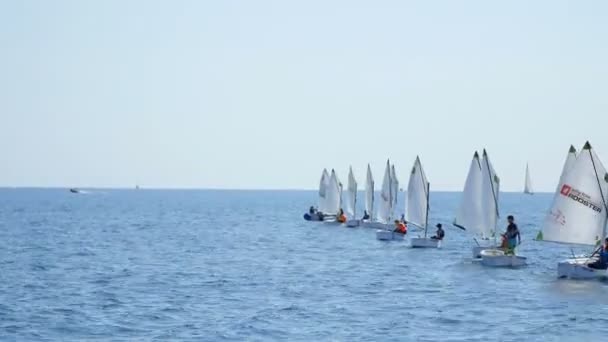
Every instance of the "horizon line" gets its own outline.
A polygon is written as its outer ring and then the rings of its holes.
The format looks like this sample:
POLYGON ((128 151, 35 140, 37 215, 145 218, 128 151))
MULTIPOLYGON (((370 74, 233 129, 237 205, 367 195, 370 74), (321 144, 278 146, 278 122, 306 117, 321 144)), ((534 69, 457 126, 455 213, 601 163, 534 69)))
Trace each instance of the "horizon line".
MULTIPOLYGON (((39 190, 67 190, 71 189, 86 190, 132 190, 137 191, 142 190, 161 190, 174 191, 178 190, 199 191, 318 191, 318 189, 302 188, 230 188, 208 187, 141 187, 137 188, 133 187, 94 186, 90 187, 79 187, 57 186, 11 186, 1 185, 0 190, 38 189, 39 190)), ((463 191, 461 190, 431 190, 431 192, 437 192, 458 193, 463 191)), ((505 191, 501 190, 500 193, 525 193, 522 191, 505 191)), ((553 192, 538 191, 532 194, 550 194, 553 192)), ((366 190, 359 190, 356 192, 363 192, 366 190)), ((407 191, 402 190, 401 193, 407 193, 407 191)))

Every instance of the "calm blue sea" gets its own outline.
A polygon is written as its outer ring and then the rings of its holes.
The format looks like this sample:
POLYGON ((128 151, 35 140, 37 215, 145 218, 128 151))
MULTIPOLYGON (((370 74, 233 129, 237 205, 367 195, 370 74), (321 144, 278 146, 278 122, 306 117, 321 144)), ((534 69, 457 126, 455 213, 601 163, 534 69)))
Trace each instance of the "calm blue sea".
POLYGON ((404 243, 377 242, 373 229, 350 229, 302 221, 302 215, 315 200, 315 191, 210 191, 94 190, 86 194, 72 195, 66 190, 4 189, 0 191, 0 340, 136 340, 265 341, 269 340, 320 341, 580 341, 588 337, 603 342, 608 332, 608 284, 599 282, 556 280, 556 261, 570 255, 570 247, 532 241, 552 197, 548 194, 525 195, 501 193, 501 214, 514 214, 525 236, 519 253, 529 257, 530 266, 522 269, 487 269, 470 262, 472 240, 451 225, 460 193, 431 193, 431 223, 441 222, 449 226, 443 250, 412 250, 404 243))

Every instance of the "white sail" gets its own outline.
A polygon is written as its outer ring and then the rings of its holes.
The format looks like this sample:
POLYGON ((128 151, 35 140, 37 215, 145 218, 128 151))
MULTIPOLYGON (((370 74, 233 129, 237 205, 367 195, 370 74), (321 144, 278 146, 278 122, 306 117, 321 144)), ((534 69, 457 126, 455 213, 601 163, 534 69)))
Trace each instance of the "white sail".
POLYGON ((482 238, 489 238, 488 230, 485 227, 482 213, 481 194, 482 178, 481 165, 478 153, 475 152, 472 160, 470 166, 463 191, 459 208, 453 224, 458 227, 466 230, 482 238))
POLYGON ((391 167, 391 180, 393 184, 392 190, 393 202, 393 209, 395 208, 398 200, 399 186, 399 182, 396 175, 395 165, 393 164, 391 167))
POLYGON ((394 198, 392 193, 394 189, 393 188, 392 175, 390 163, 391 162, 387 161, 380 196, 377 207, 377 213, 376 217, 379 222, 385 223, 389 223, 391 219, 392 209, 394 198))
POLYGON ((371 170, 369 163, 367 169, 366 186, 365 209, 370 217, 373 215, 374 203, 374 187, 375 185, 371 170))
POLYGON ((329 184, 329 181, 330 177, 326 169, 324 169, 322 173, 322 176, 320 180, 319 189, 319 197, 318 210, 325 213, 326 212, 327 204, 327 192, 329 184))
POLYGON ((499 188, 500 182, 487 153, 484 148, 483 154, 482 169, 481 192, 481 199, 483 230, 482 235, 485 236, 495 235, 499 216, 499 209, 498 205, 499 201, 499 188))
POLYGON ((594 245, 606 236, 606 223, 608 217, 606 203, 608 199, 608 175, 603 165, 588 142, 587 142, 560 184, 551 208, 546 216, 542 230, 538 238, 543 240, 567 243, 594 245))
POLYGON ((524 193, 527 194, 533 194, 533 191, 531 181, 528 164, 526 164, 525 180, 524 193))
POLYGON ((358 186, 353 174, 352 167, 350 167, 349 171, 347 189, 347 196, 345 204, 345 211, 348 217, 353 218, 355 217, 356 213, 357 186, 358 186))
POLYGON ((421 164, 419 157, 416 157, 414 165, 410 174, 407 193, 406 220, 407 222, 426 229, 428 220, 428 194, 429 184, 421 164))
POLYGON ((343 185, 336 173, 336 181, 338 185, 339 193, 339 204, 338 206, 341 210, 343 207, 343 203, 342 199, 343 191, 343 185))
POLYGON ((341 191, 337 177, 335 171, 332 169, 328 187, 327 192, 327 201, 326 214, 337 215, 341 207, 341 191))
POLYGON ((556 190, 556 195, 558 194, 561 189, 560 186, 564 182, 566 174, 567 174, 570 169, 571 169, 575 162, 577 157, 577 153, 575 148, 571 145, 569 149, 567 157, 564 164, 556 190))

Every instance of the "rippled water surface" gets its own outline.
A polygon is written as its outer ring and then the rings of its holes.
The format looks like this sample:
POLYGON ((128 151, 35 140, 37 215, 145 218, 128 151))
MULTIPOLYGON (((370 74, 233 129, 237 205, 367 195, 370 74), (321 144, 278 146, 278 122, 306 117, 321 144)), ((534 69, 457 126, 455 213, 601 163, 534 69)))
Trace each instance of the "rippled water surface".
MULTIPOLYGON (((459 198, 459 193, 432 193, 431 221, 449 225, 442 250, 413 250, 405 243, 375 241, 374 230, 344 228, 302 221, 302 214, 314 200, 316 192, 262 191, 196 191, 112 190, 73 195, 64 190, 0 190, 0 340, 225 340, 452 341, 579 341, 589 337, 601 342, 608 332, 608 287, 607 283, 556 280, 556 261, 570 255, 570 247, 532 241, 552 195, 501 194, 501 214, 515 214, 525 237, 519 253, 528 256, 530 265, 522 269, 487 269, 470 262, 470 250, 474 243, 461 231, 450 226, 459 198)), ((575 253, 588 251, 579 247, 575 253)))

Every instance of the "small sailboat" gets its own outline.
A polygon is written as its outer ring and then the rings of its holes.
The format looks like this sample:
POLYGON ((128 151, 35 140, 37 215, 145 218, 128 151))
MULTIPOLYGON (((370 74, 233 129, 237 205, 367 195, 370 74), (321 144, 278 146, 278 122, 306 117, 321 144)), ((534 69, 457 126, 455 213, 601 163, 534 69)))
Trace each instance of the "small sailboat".
POLYGON ((424 229, 424 237, 411 238, 411 245, 415 248, 438 248, 440 245, 440 240, 434 239, 427 237, 428 230, 429 208, 430 184, 427 179, 419 158, 417 156, 410 175, 408 186, 407 197, 406 220, 410 226, 414 225, 424 229))
POLYGON ((480 158, 478 152, 476 151, 471 162, 465 183, 458 211, 454 220, 453 225, 470 233, 477 245, 472 249, 473 259, 481 259, 481 251, 485 249, 496 248, 495 244, 492 246, 480 244, 478 239, 486 242, 492 235, 492 228, 486 224, 484 220, 482 202, 482 170, 480 158))
POLYGON ((365 213, 359 221, 361 226, 368 228, 376 228, 377 223, 373 223, 374 214, 375 206, 374 208, 375 200, 375 182, 372 173, 370 165, 368 163, 367 169, 365 189, 365 213))
POLYGON ((525 177, 524 194, 528 194, 530 195, 534 194, 532 187, 532 185, 529 170, 529 166, 527 163, 526 166, 525 177))
POLYGON ((357 189, 358 185, 353 173, 352 166, 349 169, 348 181, 347 186, 347 196, 345 206, 345 211, 348 218, 351 218, 346 222, 347 227, 355 227, 359 226, 359 221, 356 217, 357 193, 357 189))
MULTIPOLYGON (((497 231, 497 227, 499 216, 499 195, 500 181, 492 165, 485 148, 483 154, 482 170, 481 193, 483 218, 484 225, 493 229, 494 241, 496 245, 497 231)), ((482 265, 492 267, 517 267, 526 265, 526 258, 515 254, 507 254, 502 249, 496 248, 485 249, 480 252, 482 265)))
POLYGON ((327 196, 327 189, 329 185, 329 174, 326 169, 323 169, 322 174, 319 185, 318 198, 318 206, 316 210, 314 209, 303 215, 304 219, 308 221, 323 221, 323 214, 327 212, 326 210, 327 196))
MULTIPOLYGON (((547 214, 541 232, 536 239, 563 243, 596 246, 602 242, 607 233, 608 211, 608 173, 589 143, 588 141, 572 165, 566 170, 555 194, 551 208, 547 214)), ((559 262, 557 268, 558 278, 591 279, 607 277, 608 273, 605 269, 601 270, 587 266, 596 259, 593 254, 589 256, 574 257, 559 262)), ((569 152, 565 167, 568 166, 568 160, 573 152, 569 152)))
POLYGON ((71 193, 78 194, 82 192, 78 189, 76 188, 71 188, 69 190, 71 193))
POLYGON ((377 219, 375 227, 380 228, 376 233, 376 238, 379 240, 404 240, 404 234, 394 233, 392 229, 392 223, 391 223, 396 194, 394 193, 395 189, 392 168, 389 161, 387 161, 386 167, 381 190, 380 202, 378 206, 376 219, 377 219))
POLYGON ((341 208, 342 202, 341 196, 342 194, 341 184, 338 179, 338 178, 334 169, 332 169, 328 184, 326 196, 326 204, 323 221, 333 223, 338 223, 337 218, 339 212, 341 208))

